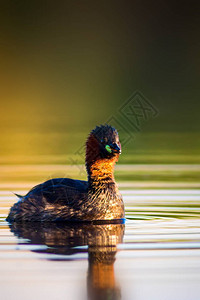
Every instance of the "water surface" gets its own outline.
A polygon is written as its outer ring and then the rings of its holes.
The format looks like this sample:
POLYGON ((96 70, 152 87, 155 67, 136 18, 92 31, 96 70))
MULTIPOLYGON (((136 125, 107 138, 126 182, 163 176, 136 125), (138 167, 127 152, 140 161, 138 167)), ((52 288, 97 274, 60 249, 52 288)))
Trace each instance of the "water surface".
POLYGON ((155 181, 148 182, 140 181, 139 185, 134 181, 121 181, 120 186, 126 206, 126 224, 104 224, 90 225, 48 224, 44 225, 36 224, 11 225, 4 221, 10 207, 16 200, 16 196, 11 192, 26 193, 32 184, 40 181, 41 174, 35 175, 29 180, 29 174, 26 169, 23 174, 27 173, 27 180, 16 180, 12 178, 2 181, 0 187, 0 227, 1 299, 5 300, 44 299, 101 299, 146 300, 169 299, 194 300, 199 299, 200 291, 200 192, 197 185, 194 189, 190 184, 182 181, 184 188, 180 188, 180 181, 175 185, 171 186, 165 182, 158 182, 158 189, 155 181))

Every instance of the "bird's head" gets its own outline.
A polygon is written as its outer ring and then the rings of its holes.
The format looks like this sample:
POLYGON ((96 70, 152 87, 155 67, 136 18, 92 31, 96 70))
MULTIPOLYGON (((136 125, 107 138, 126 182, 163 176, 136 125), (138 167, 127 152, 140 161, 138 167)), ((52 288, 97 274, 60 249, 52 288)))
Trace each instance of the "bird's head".
POLYGON ((107 165, 112 165, 118 160, 120 153, 121 155, 121 146, 117 130, 113 127, 109 125, 99 125, 101 126, 96 126, 91 132, 87 140, 86 145, 86 167, 90 166, 96 162, 100 165, 105 165, 105 169, 107 165))

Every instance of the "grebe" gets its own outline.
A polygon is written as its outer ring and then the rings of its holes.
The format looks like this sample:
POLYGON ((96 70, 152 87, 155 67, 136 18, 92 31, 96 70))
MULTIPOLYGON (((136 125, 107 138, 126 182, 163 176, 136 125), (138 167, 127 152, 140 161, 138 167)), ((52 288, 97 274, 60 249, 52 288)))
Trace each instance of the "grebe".
POLYGON ((43 222, 46 221, 84 221, 107 220, 124 219, 124 206, 122 197, 119 191, 113 175, 114 170, 114 166, 118 159, 121 152, 121 146, 116 128, 106 125, 101 125, 92 130, 86 142, 86 168, 88 177, 88 181, 76 180, 65 178, 56 178, 45 182, 34 187, 24 196, 19 196, 19 201, 12 206, 6 221, 12 222, 35 221, 43 222))

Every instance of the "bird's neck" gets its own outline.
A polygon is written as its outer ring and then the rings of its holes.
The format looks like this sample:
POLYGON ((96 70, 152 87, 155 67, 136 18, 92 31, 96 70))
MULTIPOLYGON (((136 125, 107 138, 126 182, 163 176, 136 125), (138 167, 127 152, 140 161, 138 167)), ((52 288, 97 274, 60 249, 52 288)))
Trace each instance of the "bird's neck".
POLYGON ((108 160, 104 159, 105 160, 99 159, 101 160, 97 160, 90 165, 88 167, 88 179, 92 181, 103 181, 107 179, 114 180, 114 165, 113 161, 108 160))
POLYGON ((88 179, 89 189, 92 194, 99 194, 104 193, 102 194, 108 193, 108 195, 116 195, 118 192, 117 184, 115 183, 114 174, 114 164, 110 160, 106 162, 102 163, 102 161, 100 162, 97 160, 96 162, 89 166, 87 166, 88 175, 88 179))

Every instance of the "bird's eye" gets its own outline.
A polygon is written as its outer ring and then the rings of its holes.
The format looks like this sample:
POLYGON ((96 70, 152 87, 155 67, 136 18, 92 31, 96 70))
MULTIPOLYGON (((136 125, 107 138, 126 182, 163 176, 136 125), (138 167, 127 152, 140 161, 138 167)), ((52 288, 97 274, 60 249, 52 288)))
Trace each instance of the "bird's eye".
POLYGON ((107 151, 107 152, 112 153, 111 147, 108 145, 106 145, 105 148, 107 151))
POLYGON ((108 139, 106 138, 104 138, 99 141, 103 144, 106 144, 108 141, 108 139))

